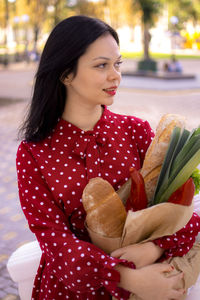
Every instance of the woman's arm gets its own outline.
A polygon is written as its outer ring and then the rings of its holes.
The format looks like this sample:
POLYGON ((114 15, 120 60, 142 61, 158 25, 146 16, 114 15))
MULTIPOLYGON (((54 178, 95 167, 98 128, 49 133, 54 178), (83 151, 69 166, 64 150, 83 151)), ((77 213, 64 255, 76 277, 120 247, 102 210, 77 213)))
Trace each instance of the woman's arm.
POLYGON ((136 244, 124 247, 117 250, 110 254, 114 257, 121 258, 125 259, 129 261, 133 261, 137 268, 139 268, 153 263, 160 259, 164 260, 170 258, 170 257, 181 256, 185 255, 192 247, 195 241, 196 237, 200 231, 200 217, 194 212, 193 215, 189 222, 180 230, 176 233, 170 236, 165 236, 147 243, 136 244))
POLYGON ((111 253, 111 256, 119 258, 128 260, 129 261, 133 261, 137 269, 154 263, 155 262, 163 255, 164 250, 152 242, 145 242, 147 243, 136 244, 127 246, 116 250, 111 253))
POLYGON ((107 291, 118 299, 128 299, 130 293, 117 287, 120 277, 118 272, 113 268, 118 264, 122 264, 131 268, 134 264, 120 259, 111 257, 102 250, 90 243, 79 239, 76 236, 70 229, 70 225, 68 221, 68 217, 62 206, 62 202, 55 199, 40 170, 39 166, 33 156, 26 143, 22 143, 18 150, 16 163, 17 163, 19 193, 22 209, 28 221, 30 229, 36 236, 39 243, 47 265, 49 273, 53 273, 56 278, 60 281, 73 293, 91 293, 96 290, 105 287, 107 291))

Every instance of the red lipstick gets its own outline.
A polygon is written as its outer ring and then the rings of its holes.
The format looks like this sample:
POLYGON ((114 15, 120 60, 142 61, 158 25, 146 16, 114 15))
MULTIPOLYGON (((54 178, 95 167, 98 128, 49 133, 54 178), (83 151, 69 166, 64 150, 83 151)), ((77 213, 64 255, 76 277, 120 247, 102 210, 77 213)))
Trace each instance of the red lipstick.
POLYGON ((112 96, 116 94, 117 86, 112 86, 114 87, 110 87, 106 89, 103 89, 106 93, 112 96))

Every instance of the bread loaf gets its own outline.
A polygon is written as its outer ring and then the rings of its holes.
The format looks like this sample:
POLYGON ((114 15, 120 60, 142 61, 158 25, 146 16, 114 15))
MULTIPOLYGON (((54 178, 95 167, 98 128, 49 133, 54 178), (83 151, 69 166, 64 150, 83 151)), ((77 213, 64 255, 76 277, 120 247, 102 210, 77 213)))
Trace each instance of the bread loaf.
POLYGON ((157 127, 156 131, 155 136, 146 153, 143 165, 141 171, 140 171, 144 179, 147 197, 150 202, 155 192, 156 185, 164 159, 169 143, 174 127, 180 127, 182 130, 185 126, 185 119, 183 116, 175 114, 165 114, 161 119, 157 127))
POLYGON ((87 214, 86 221, 88 228, 97 233, 107 237, 121 237, 126 217, 126 211, 124 205, 112 186, 106 181, 101 178, 97 177, 96 178, 92 178, 86 186, 83 192, 82 199, 84 208, 87 214))

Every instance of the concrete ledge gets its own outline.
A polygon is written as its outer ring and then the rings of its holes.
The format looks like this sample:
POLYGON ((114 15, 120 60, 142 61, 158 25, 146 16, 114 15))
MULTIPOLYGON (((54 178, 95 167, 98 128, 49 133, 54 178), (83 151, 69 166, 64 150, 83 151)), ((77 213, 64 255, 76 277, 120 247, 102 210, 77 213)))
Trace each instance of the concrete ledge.
POLYGON ((190 79, 194 79, 197 77, 193 74, 187 74, 175 72, 168 72, 170 73, 164 72, 160 72, 142 71, 138 71, 132 72, 128 71, 126 72, 122 72, 122 75, 129 76, 143 77, 147 77, 159 79, 169 80, 173 80, 190 79))

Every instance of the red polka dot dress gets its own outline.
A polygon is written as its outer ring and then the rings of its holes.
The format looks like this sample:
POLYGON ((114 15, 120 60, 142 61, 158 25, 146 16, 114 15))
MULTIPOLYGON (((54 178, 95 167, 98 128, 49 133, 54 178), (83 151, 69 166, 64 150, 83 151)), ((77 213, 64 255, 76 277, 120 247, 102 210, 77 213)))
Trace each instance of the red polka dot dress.
MULTIPOLYGON (((34 284, 32 300, 42 300, 77 299, 86 300, 111 299, 111 295, 118 299, 124 300, 129 298, 129 292, 117 287, 121 275, 113 268, 119 263, 134 269, 134 264, 125 260, 111 257, 92 244, 84 226, 85 216, 81 198, 83 190, 90 178, 99 176, 108 181, 117 189, 128 179, 130 165, 140 169, 147 149, 153 137, 153 133, 148 123, 137 118, 114 114, 105 107, 101 118, 92 131, 83 131, 67 121, 60 119, 51 135, 41 142, 37 143, 28 143, 24 141, 20 144, 17 154, 17 164, 19 195, 23 211, 28 221, 30 229, 36 236, 42 250, 42 256, 34 284)), ((195 233, 190 234, 186 227, 180 239, 179 233, 171 237, 154 241, 166 250, 166 256, 181 255, 179 250, 184 246, 180 244, 186 241, 189 249, 193 244, 197 228, 197 217, 191 222, 195 233), (188 237, 192 238, 191 242, 188 237)))

